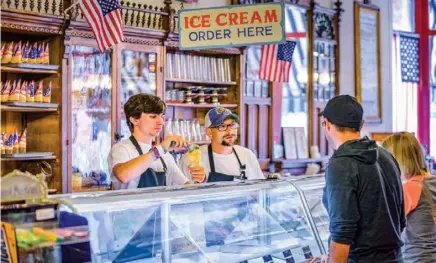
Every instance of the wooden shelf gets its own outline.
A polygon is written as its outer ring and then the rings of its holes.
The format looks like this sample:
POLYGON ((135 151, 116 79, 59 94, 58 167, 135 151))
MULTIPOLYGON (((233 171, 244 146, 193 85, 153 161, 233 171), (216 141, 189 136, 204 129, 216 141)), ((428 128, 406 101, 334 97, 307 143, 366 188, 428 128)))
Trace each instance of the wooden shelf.
POLYGON ((50 156, 40 156, 22 157, 1 157, 1 161, 31 161, 48 160, 55 160, 56 158, 56 156, 52 155, 50 156))
POLYGON ((167 78, 166 81, 169 82, 173 82, 190 83, 194 83, 212 85, 237 85, 237 82, 227 82, 215 81, 197 80, 178 79, 177 79, 167 78))
POLYGON ((188 108, 213 108, 217 107, 230 108, 235 108, 239 106, 236 104, 210 104, 212 103, 204 104, 190 104, 184 103, 170 102, 166 102, 167 106, 179 107, 188 108))
POLYGON ((58 104, 50 103, 34 103, 28 102, 30 103, 24 102, 5 102, 0 105, 0 107, 1 111, 18 112, 56 112, 58 109, 58 104))
POLYGON ((11 73, 32 74, 59 74, 58 69, 54 69, 59 67, 55 65, 51 65, 29 64, 2 64, 1 67, 1 71, 4 72, 11 73))

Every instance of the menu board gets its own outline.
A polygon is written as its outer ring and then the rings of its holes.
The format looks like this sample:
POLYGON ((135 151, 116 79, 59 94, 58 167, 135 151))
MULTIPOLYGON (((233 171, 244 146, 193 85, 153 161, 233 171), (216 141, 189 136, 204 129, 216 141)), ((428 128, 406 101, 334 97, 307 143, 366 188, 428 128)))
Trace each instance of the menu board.
POLYGON ((356 96, 362 105, 364 110, 364 116, 367 121, 381 121, 381 94, 380 55, 379 12, 376 8, 372 6, 368 8, 358 3, 355 3, 355 13, 356 21, 355 26, 356 54, 355 58, 356 64, 356 96))

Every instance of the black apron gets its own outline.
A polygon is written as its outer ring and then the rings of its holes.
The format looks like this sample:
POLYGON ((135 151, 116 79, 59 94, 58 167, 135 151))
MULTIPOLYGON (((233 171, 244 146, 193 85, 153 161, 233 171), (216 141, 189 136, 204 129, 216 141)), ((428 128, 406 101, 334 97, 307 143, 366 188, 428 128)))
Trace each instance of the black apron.
POLYGON ((235 155, 238 161, 240 168, 240 176, 226 175, 227 174, 218 173, 215 171, 215 167, 213 157, 212 147, 210 144, 208 147, 208 153, 210 168, 211 170, 209 174, 207 182, 211 182, 230 181, 234 181, 234 178, 237 178, 243 180, 247 179, 245 173, 246 165, 243 165, 240 160, 236 152, 233 147, 232 151, 235 155))
MULTIPOLYGON (((153 169, 149 168, 140 176, 140 180, 138 184, 138 188, 154 187, 159 186, 166 186, 166 175, 167 167, 162 157, 160 157, 160 159, 162 163, 164 171, 162 172, 155 172, 153 169)), ((137 150, 140 155, 144 154, 143 153, 142 150, 137 141, 132 134, 129 139, 133 144, 137 150)))

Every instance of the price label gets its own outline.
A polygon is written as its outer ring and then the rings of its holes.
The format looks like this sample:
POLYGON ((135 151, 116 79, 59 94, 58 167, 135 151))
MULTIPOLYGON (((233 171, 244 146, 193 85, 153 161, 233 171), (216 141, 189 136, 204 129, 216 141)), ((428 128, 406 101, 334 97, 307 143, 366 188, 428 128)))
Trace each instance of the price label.
POLYGON ((43 208, 45 209, 40 209, 36 210, 36 220, 39 221, 47 220, 55 218, 55 212, 53 208, 43 208))

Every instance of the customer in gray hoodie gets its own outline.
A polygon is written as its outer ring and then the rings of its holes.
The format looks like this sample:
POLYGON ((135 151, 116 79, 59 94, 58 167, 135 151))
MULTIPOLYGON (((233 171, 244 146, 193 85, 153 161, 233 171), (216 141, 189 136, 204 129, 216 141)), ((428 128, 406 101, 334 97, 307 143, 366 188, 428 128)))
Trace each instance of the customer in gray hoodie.
POLYGON ((366 137, 361 139, 360 131, 363 124, 363 108, 353 97, 346 95, 341 95, 330 100, 321 114, 325 133, 329 143, 335 150, 326 170, 326 185, 324 190, 323 201, 329 215, 330 244, 329 249, 329 262, 339 263, 352 262, 402 262, 401 242, 401 233, 405 226, 405 220, 404 203, 399 166, 391 154, 366 137))

